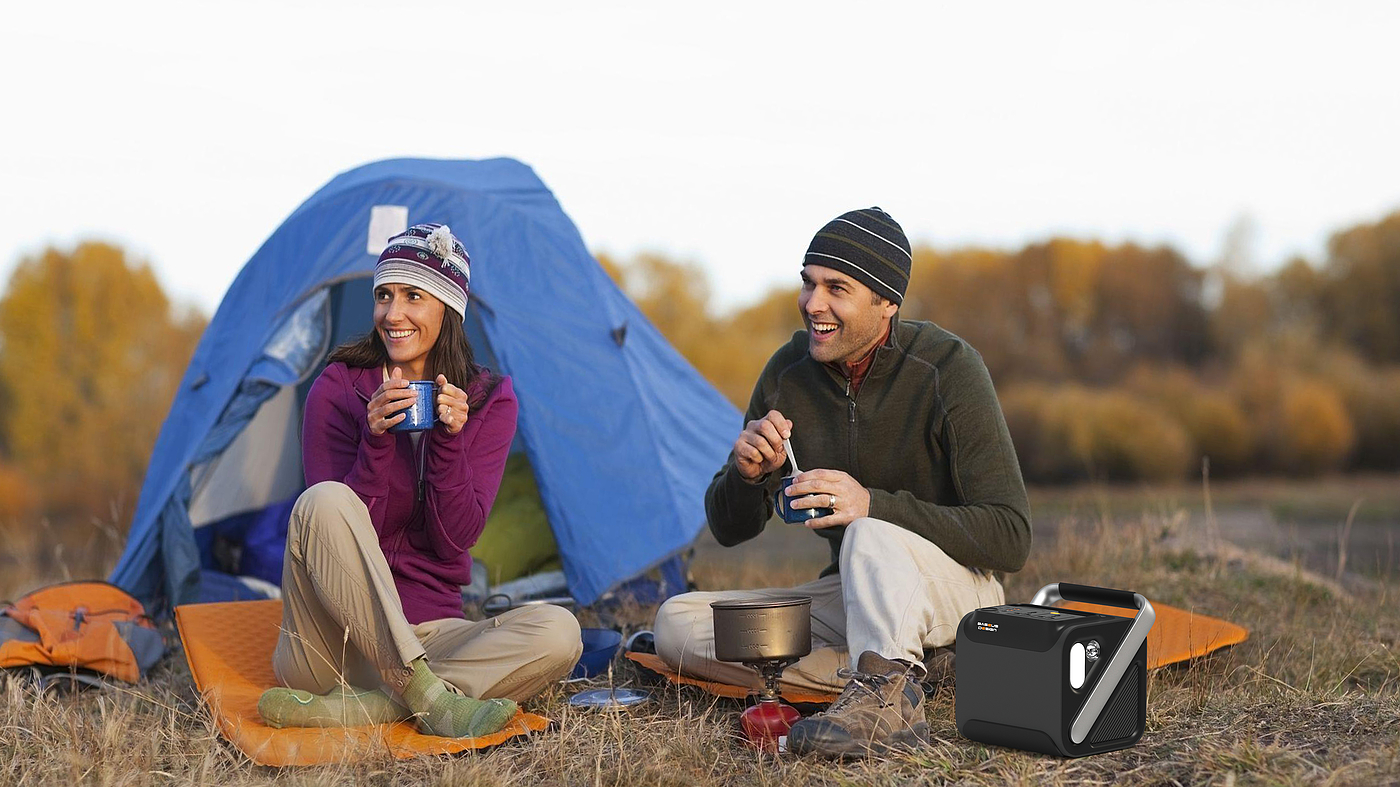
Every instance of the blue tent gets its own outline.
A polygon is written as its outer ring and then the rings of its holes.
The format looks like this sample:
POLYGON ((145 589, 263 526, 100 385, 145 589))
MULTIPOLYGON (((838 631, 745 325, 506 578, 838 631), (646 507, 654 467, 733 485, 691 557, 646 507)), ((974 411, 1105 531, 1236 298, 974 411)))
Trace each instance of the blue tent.
POLYGON ((384 240, 407 224, 429 221, 449 224, 471 254, 472 274, 467 331, 480 361, 512 377, 521 404, 516 446, 528 455, 558 547, 570 593, 583 605, 687 549, 703 525, 703 488, 724 460, 741 423, 741 415, 680 356, 604 273, 553 196, 530 168, 511 159, 479 161, 387 160, 338 175, 293 212, 247 263, 229 289, 194 353, 154 448, 123 556, 110 578, 156 610, 194 601, 247 597, 278 583, 288 510, 304 486, 300 460, 300 408, 306 392, 334 344, 370 328, 370 275, 384 240))

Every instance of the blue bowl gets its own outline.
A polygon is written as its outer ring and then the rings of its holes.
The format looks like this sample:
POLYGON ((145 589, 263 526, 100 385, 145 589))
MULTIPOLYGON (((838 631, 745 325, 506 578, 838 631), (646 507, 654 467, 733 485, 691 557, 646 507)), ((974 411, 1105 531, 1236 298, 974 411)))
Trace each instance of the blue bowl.
POLYGON ((571 675, 571 678, 586 678, 605 673, 609 665, 617 651, 622 640, 622 633, 613 629, 583 628, 581 632, 583 645, 583 652, 571 675))

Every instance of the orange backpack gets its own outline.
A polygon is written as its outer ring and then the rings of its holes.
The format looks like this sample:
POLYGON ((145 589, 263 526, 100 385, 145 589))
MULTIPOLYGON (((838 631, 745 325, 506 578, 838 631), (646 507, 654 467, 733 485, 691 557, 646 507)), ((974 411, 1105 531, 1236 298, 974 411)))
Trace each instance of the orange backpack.
POLYGON ((135 683, 164 653, 163 639, 139 602, 117 586, 97 581, 77 581, 57 584, 36 590, 0 610, 0 668, 34 667, 50 675, 62 674, 84 683, 100 683, 91 673, 135 683))

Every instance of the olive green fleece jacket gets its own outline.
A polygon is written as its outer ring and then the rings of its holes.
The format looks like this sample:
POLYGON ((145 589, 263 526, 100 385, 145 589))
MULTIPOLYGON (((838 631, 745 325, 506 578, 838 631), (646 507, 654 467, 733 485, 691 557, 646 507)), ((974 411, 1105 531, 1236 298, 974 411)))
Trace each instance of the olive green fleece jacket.
MULTIPOLYGON (((744 421, 757 420, 775 409, 792 422, 791 444, 802 470, 825 469, 845 471, 870 492, 869 516, 896 524, 934 543, 956 561, 969 567, 1014 573, 1026 563, 1031 544, 1029 506, 1019 464, 988 372, 979 354, 961 338, 931 323, 900 320, 896 321, 855 396, 849 396, 846 378, 834 369, 809 357, 807 331, 800 331, 770 358, 752 394, 744 421)), ((750 483, 738 473, 733 452, 709 485, 705 501, 709 527, 721 545, 731 546, 759 535, 773 513, 773 495, 790 466, 750 483)), ((814 530, 830 541, 832 563, 821 575, 836 573, 845 526, 814 530)))

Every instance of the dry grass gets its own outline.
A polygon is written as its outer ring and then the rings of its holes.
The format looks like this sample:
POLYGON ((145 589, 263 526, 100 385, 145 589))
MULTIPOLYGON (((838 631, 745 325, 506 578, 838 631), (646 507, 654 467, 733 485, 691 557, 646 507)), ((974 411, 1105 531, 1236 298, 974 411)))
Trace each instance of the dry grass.
MULTIPOLYGON (((566 707, 567 694, 579 687, 561 687, 532 703, 532 708, 558 721, 558 730, 476 755, 405 762, 386 760, 280 771, 252 765, 219 739, 177 652, 138 688, 64 696, 39 696, 16 679, 5 683, 0 718, 0 784, 418 784, 797 785, 948 783, 981 785, 1158 784, 1364 785, 1400 784, 1400 614, 1387 578, 1342 590, 1297 568, 1209 547, 1187 532, 1183 513, 1164 510, 1130 520, 1063 521, 1053 542, 1038 544, 1031 565, 1007 582, 1008 599, 1026 599, 1046 581, 1074 580, 1135 589, 1157 600, 1242 622, 1252 630, 1250 641, 1185 666, 1155 671, 1150 678, 1148 732, 1133 749, 1074 761, 981 746, 956 735, 951 685, 942 685, 927 705, 935 744, 913 756, 845 764, 759 755, 736 739, 739 704, 660 686, 651 705, 628 715, 580 714, 566 707)), ((708 583, 796 582, 811 575, 811 551, 772 572, 748 562, 702 560, 697 572, 708 583)), ((613 682, 636 685, 642 678, 621 662, 613 682)), ((645 609, 623 617, 644 620, 645 609)))

